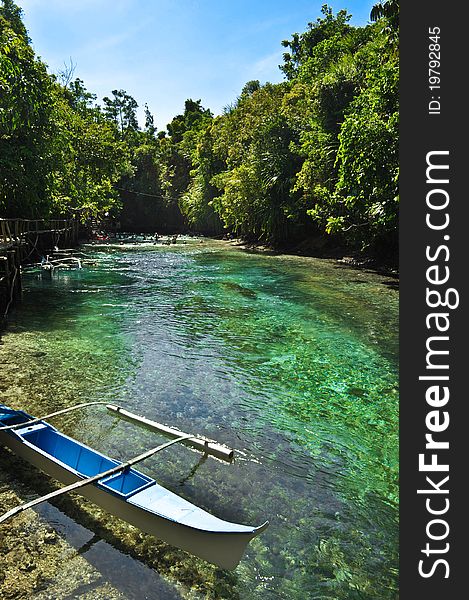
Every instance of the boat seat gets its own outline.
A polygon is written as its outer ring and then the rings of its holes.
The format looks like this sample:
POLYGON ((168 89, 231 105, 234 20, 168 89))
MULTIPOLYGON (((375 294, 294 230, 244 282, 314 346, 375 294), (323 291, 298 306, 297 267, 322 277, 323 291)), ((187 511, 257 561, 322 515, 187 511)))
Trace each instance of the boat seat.
POLYGON ((26 439, 30 442, 36 445, 36 441, 40 434, 40 432, 49 428, 48 426, 42 423, 36 423, 36 424, 15 429, 15 433, 16 433, 26 439))
POLYGON ((139 491, 143 490, 145 487, 154 483, 152 479, 144 475, 133 470, 130 470, 118 473, 100 481, 100 485, 111 489, 127 497, 134 494, 139 491))

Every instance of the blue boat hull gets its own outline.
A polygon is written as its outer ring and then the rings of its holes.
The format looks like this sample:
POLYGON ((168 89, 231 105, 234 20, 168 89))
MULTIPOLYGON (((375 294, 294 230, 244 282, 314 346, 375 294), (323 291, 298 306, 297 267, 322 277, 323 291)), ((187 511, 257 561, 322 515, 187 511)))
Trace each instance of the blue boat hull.
MULTIPOLYGON (((156 481, 135 469, 131 469, 80 489, 79 493, 104 509, 141 530, 212 563, 222 568, 234 569, 241 559, 247 544, 267 527, 267 523, 257 528, 224 521, 215 517, 159 485, 156 481)), ((13 430, 1 430, 2 426, 23 422, 32 419, 26 412, 14 411, 0 404, 0 443, 8 447, 16 454, 50 476, 68 485, 110 469, 120 463, 63 434, 44 421, 28 426, 20 426, 13 430)))

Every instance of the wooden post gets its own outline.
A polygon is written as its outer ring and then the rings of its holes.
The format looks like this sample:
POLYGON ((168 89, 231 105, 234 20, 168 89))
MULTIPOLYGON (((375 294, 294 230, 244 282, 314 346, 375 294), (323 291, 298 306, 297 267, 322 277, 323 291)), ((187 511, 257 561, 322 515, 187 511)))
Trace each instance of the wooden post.
POLYGON ((18 294, 21 290, 21 282, 20 267, 17 253, 15 249, 11 249, 7 251, 9 266, 11 274, 11 278, 10 289, 11 294, 18 294))
POLYGON ((12 241, 12 237, 9 225, 9 221, 7 220, 5 221, 6 231, 6 240, 7 242, 11 242, 12 241))
POLYGON ((8 292, 9 288, 10 274, 8 257, 5 255, 1 255, 0 258, 0 277, 2 278, 2 282, 7 290, 8 292))
POLYGON ((6 256, 0 255, 0 311, 2 316, 5 312, 8 304, 9 293, 8 292, 9 288, 8 271, 8 261, 6 256))

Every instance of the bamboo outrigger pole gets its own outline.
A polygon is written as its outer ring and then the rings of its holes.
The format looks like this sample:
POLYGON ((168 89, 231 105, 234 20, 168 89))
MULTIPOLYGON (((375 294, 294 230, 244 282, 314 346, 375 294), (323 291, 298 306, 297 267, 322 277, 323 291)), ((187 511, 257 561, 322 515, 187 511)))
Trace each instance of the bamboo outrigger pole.
POLYGON ((105 405, 109 411, 128 421, 145 427, 152 431, 157 432, 171 438, 176 438, 180 436, 185 436, 185 444, 206 454, 231 463, 234 458, 234 450, 216 442, 203 437, 186 434, 178 430, 156 422, 145 417, 140 416, 128 411, 117 405, 113 405, 103 401, 94 401, 73 406, 50 413, 44 416, 32 419, 28 421, 6 426, 0 427, 0 431, 11 430, 31 425, 76 410, 92 406, 105 405))
POLYGON ((156 447, 127 461, 108 470, 88 478, 79 481, 49 493, 48 494, 21 505, 19 505, 0 516, 0 524, 32 507, 49 500, 67 493, 72 492, 86 486, 112 475, 129 468, 134 465, 152 456, 158 452, 172 445, 185 440, 192 436, 189 434, 185 434, 177 438, 156 447))
POLYGON ((186 434, 178 430, 156 422, 149 419, 130 412, 117 405, 108 404, 107 409, 122 418, 133 423, 143 426, 151 430, 162 434, 168 437, 176 438, 180 436, 186 436, 183 443, 204 453, 228 462, 232 462, 234 457, 234 450, 205 438, 186 434))
MULTIPOLYGON (((107 405, 107 402, 103 401, 94 401, 76 405, 57 411, 48 414, 42 417, 34 418, 28 421, 18 423, 13 425, 5 426, 0 427, 0 431, 17 429, 18 428, 22 428, 26 426, 32 425, 51 418, 57 416, 79 409, 97 405, 107 405)), ((21 411, 16 411, 12 410, 12 413, 21 411)))

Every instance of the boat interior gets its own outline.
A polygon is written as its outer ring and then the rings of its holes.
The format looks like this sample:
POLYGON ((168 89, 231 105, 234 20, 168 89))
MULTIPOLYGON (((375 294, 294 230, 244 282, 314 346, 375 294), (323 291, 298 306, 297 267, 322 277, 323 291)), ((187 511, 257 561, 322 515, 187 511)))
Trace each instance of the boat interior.
MULTIPOLYGON (((53 428, 42 423, 36 425, 17 430, 17 432, 23 439, 46 455, 54 458, 84 477, 91 477, 104 472, 122 463, 109 458, 100 453, 61 433, 53 428)), ((154 483, 154 480, 133 469, 127 470, 110 476, 100 481, 99 485, 114 491, 126 498, 154 483)))
POLYGON ((7 427, 19 424, 27 421, 32 418, 25 413, 11 409, 3 405, 0 405, 0 427, 7 427))

